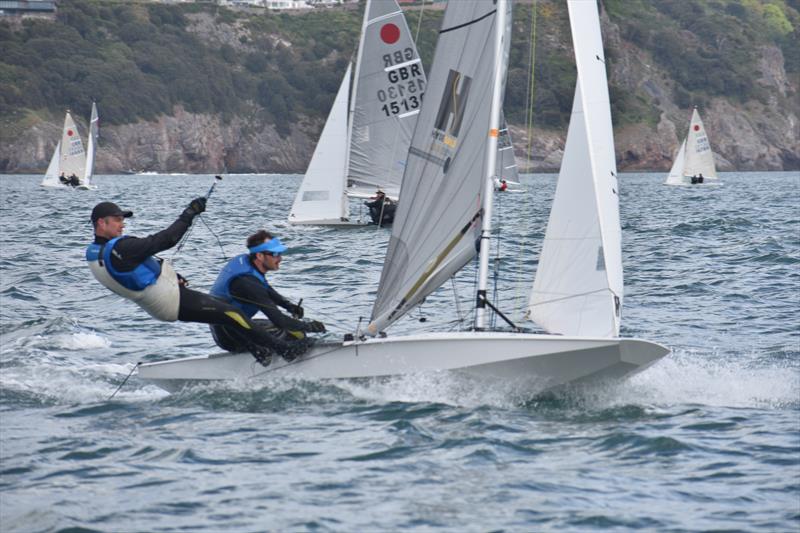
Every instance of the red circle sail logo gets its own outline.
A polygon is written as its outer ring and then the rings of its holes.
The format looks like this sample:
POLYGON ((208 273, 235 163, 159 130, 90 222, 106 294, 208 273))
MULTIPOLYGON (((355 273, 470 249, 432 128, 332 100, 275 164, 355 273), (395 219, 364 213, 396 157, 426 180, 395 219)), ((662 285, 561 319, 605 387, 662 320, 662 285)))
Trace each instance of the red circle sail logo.
POLYGON ((699 125, 695 125, 694 127, 694 131, 698 131, 700 130, 700 126, 699 125))
POLYGON ((400 30, 396 25, 391 23, 387 23, 381 27, 380 34, 381 39, 387 44, 393 44, 399 40, 400 36, 400 30))
POLYGON ((71 137, 73 135, 73 131, 71 129, 67 131, 67 135, 71 137))

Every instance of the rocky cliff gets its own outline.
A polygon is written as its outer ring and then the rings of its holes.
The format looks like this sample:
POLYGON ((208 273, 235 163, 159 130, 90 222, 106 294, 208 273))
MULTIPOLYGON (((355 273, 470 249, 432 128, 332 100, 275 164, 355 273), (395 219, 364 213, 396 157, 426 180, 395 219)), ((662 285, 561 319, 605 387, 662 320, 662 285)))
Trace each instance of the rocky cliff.
MULTIPOLYGON (((103 99, 98 102, 101 124, 96 170, 99 174, 129 171, 192 172, 304 172, 323 125, 326 112, 298 106, 280 117, 291 116, 289 124, 276 125, 278 113, 272 105, 285 106, 285 100, 271 100, 275 87, 287 87, 284 81, 282 85, 268 84, 234 112, 191 112, 180 102, 149 120, 112 124, 103 123, 103 99)), ((761 43, 757 49, 758 63, 753 74, 763 96, 740 101, 729 96, 709 95, 700 109, 720 170, 787 170, 800 168, 800 125, 797 96, 800 92, 800 80, 786 73, 786 60, 780 47, 761 43)), ((664 66, 653 58, 652 51, 627 39, 619 18, 613 18, 603 9, 602 20, 612 98, 623 98, 639 107, 641 118, 614 115, 618 166, 621 171, 668 170, 680 142, 686 134, 692 108, 678 106, 677 92, 683 89, 664 66)), ((186 31, 210 48, 229 58, 250 56, 254 63, 238 69, 258 80, 258 57, 266 47, 283 63, 282 71, 303 65, 289 65, 286 61, 313 56, 309 51, 297 52, 298 45, 273 28, 260 34, 249 21, 200 12, 187 16, 186 31)), ((43 172, 59 138, 63 115, 47 109, 13 111, 0 118, 0 173, 43 172)), ((510 124, 519 166, 525 171, 556 171, 559 166, 566 136, 566 127, 541 127, 536 122, 531 132, 512 120, 510 124)), ((133 35, 129 46, 144 72, 175 69, 134 54, 139 41, 132 29, 120 28, 120 36, 133 35)), ((318 83, 299 92, 320 99, 331 98, 336 85, 318 83)), ((543 41, 570 54, 569 37, 551 31, 543 41)), ((321 48, 318 65, 330 66, 343 57, 341 50, 321 48)), ((85 139, 86 117, 75 116, 85 139)), ((238 93, 228 90, 223 99, 239 99, 238 93)), ((691 46, 695 35, 680 36, 691 46)), ((542 3, 543 18, 548 4, 558 5, 547 0, 542 3)), ((304 82, 287 78, 291 84, 302 87, 304 82)), ((298 23, 292 17, 282 19, 282 23, 298 23)), ((25 91, 25 87, 12 87, 8 90, 25 91)), ((272 76, 269 66, 263 75, 272 76)), ((357 23, 357 12, 350 17, 357 23)), ((305 67, 310 73, 317 67, 305 67)))

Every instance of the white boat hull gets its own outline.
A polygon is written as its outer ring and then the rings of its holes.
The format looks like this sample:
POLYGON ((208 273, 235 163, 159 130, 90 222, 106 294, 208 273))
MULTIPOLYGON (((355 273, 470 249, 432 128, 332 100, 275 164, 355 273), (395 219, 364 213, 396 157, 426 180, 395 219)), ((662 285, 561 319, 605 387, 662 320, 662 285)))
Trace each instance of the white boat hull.
POLYGON ((318 219, 316 220, 309 220, 291 221, 291 224, 296 225, 319 226, 355 227, 360 227, 368 225, 368 223, 363 221, 355 220, 325 219, 318 219))
POLYGON ((205 381, 226 380, 244 381, 278 377, 309 379, 344 379, 369 378, 442 371, 459 371, 482 377, 523 382, 535 393, 577 381, 622 377, 641 370, 670 352, 658 344, 635 339, 587 338, 496 332, 462 332, 458 333, 435 333, 352 342, 320 344, 297 360, 287 364, 277 356, 270 366, 264 368, 248 353, 233 354, 227 353, 142 364, 138 369, 138 376, 170 392, 176 391, 188 384, 205 381))

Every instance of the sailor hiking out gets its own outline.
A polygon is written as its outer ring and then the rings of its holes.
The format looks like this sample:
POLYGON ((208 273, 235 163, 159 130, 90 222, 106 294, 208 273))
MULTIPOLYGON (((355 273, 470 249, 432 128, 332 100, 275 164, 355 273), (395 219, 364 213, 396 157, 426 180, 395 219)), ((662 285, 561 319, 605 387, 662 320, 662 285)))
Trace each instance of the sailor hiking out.
POLYGON ((113 292, 134 302, 155 318, 164 321, 177 321, 224 325, 247 332, 252 342, 246 347, 261 364, 269 364, 276 341, 271 334, 252 321, 237 308, 221 300, 187 287, 188 283, 183 277, 176 273, 169 262, 156 257, 155 254, 171 248, 177 244, 188 230, 196 216, 205 211, 207 198, 200 197, 191 201, 189 205, 168 228, 143 238, 123 235, 125 219, 133 215, 132 211, 122 209, 113 202, 101 202, 92 209, 91 219, 94 229, 94 242, 89 245, 86 251, 86 259, 93 275, 100 283, 113 292))
MULTIPOLYGON (((219 274, 210 294, 234 306, 250 319, 261 310, 268 320, 254 318, 254 322, 270 330, 276 339, 277 345, 276 349, 286 360, 291 360, 308 349, 312 341, 305 332, 326 332, 324 323, 313 320, 303 320, 304 310, 299 303, 294 304, 275 290, 266 279, 266 273, 279 270, 283 254, 288 248, 266 230, 260 230, 247 238, 248 253, 239 255, 230 260, 219 274), (292 316, 283 313, 279 307, 289 312, 292 316)), ((253 340, 250 332, 223 324, 215 324, 210 326, 216 344, 227 351, 236 352, 244 351, 253 340)))

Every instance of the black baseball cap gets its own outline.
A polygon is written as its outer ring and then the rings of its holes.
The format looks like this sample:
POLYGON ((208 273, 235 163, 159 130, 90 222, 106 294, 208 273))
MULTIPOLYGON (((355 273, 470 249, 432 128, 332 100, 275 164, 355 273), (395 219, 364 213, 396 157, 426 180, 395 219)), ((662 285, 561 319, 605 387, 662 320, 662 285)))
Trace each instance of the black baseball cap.
POLYGON ((116 204, 112 202, 101 202, 94 207, 91 214, 91 222, 94 224, 101 218, 109 216, 121 216, 125 218, 133 216, 133 212, 129 210, 123 210, 116 204))

